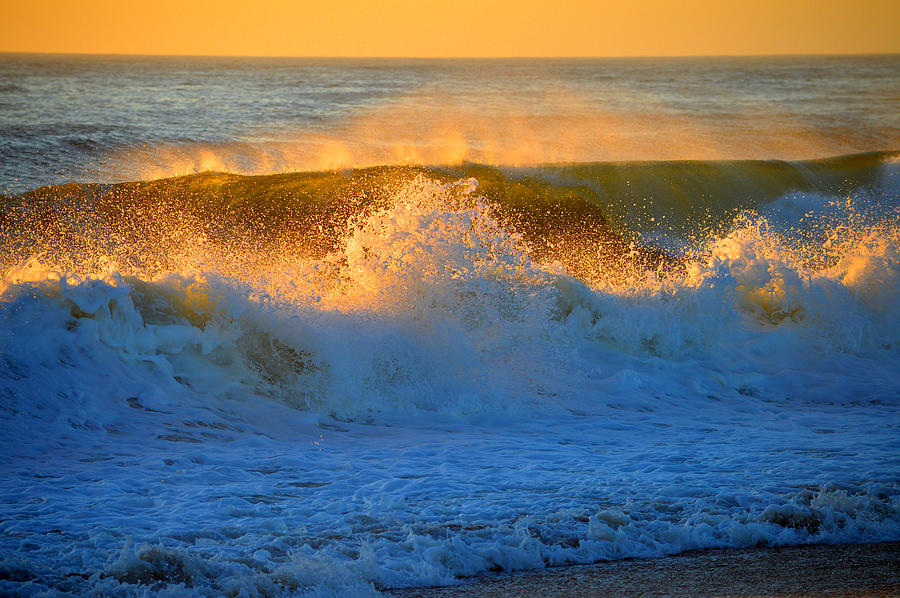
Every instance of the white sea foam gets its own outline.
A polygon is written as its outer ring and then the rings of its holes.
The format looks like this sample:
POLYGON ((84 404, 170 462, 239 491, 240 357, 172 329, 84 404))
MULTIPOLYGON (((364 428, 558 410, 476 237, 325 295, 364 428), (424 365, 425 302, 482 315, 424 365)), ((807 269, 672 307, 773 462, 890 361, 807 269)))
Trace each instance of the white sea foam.
POLYGON ((636 273, 625 282, 584 282, 567 275, 559 264, 536 264, 517 236, 501 228, 469 179, 443 186, 422 177, 357 224, 339 254, 242 279, 215 269, 215 263, 141 278, 134 272, 59 272, 38 257, 5 273, 0 306, 1 461, 0 590, 37 595, 44 591, 117 595, 367 595, 386 588, 442 584, 489 571, 669 554, 696 548, 816 542, 900 541, 900 461, 898 457, 900 329, 894 317, 900 286, 897 227, 890 219, 855 221, 825 206, 835 198, 786 197, 766 215, 743 214, 724 234, 697 242, 684 254, 684 273, 636 273), (830 217, 831 244, 814 253, 794 225, 814 208, 830 217))

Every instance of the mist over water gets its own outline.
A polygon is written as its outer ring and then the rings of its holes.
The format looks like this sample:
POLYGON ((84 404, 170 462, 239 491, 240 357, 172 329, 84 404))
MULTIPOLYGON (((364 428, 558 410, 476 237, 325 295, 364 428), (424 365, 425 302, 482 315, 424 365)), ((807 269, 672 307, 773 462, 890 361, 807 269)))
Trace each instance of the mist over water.
POLYGON ((3 181, 0 246, 0 593, 40 594, 298 596, 376 595, 382 590, 453 583, 474 575, 713 548, 900 540, 900 323, 900 180, 896 57, 533 61, 338 61, 3 56, 0 62, 3 181))
POLYGON ((188 174, 209 170, 253 174, 404 163, 445 164, 464 160, 499 165, 521 165, 572 162, 692 159, 805 159, 878 150, 896 150, 900 143, 900 121, 897 112, 900 66, 895 56, 666 59, 418 60, 211 58, 0 55, 0 153, 0 191, 18 191, 75 180, 120 181, 188 174))

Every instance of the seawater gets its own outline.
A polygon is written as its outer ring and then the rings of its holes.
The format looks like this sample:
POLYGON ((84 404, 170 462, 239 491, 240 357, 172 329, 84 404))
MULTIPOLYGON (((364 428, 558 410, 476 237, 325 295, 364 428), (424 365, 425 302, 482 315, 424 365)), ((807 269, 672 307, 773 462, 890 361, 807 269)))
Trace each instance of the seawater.
POLYGON ((125 181, 213 171, 259 174, 405 163, 441 164, 462 161, 514 165, 573 162, 695 159, 807 159, 879 150, 894 151, 900 146, 900 117, 897 110, 900 68, 897 56, 724 58, 435 60, 149 57, 3 54, 0 63, 0 192, 21 192, 42 185, 79 181, 125 181))
POLYGON ((17 595, 375 595, 386 589, 447 584, 475 575, 713 548, 900 540, 900 324, 900 225, 896 57, 534 61, 375 61, 3 56, 0 83, 3 195, 0 216, 0 590, 17 595))

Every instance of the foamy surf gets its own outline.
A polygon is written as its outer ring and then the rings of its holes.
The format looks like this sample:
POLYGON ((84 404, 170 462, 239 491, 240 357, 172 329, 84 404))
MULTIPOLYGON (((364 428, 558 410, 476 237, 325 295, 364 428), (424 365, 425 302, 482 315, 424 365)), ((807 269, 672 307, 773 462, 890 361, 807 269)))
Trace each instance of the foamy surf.
MULTIPOLYGON (((897 427, 900 330, 894 318, 900 272, 895 179, 880 157, 864 168, 842 196, 818 174, 786 185, 764 168, 750 186, 779 188, 766 202, 715 212, 715 225, 686 221, 670 228, 628 228, 628 216, 602 200, 603 176, 591 184, 517 175, 475 165, 460 178, 447 170, 395 169, 248 178, 212 174, 132 185, 52 188, 9 200, 3 214, 5 266, 0 306, 4 473, 0 589, 30 596, 44 592, 121 595, 370 595, 384 589, 446 584, 487 572, 675 553, 698 548, 900 540, 897 427)), ((677 199, 656 208, 672 215, 681 209, 677 199)))

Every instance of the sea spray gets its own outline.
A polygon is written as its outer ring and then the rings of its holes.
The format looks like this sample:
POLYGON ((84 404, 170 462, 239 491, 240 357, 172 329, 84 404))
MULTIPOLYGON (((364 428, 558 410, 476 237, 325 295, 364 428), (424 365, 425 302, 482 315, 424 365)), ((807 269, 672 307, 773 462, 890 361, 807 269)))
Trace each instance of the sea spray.
MULTIPOLYGON (((898 331, 890 316, 897 299, 897 228, 890 216, 860 219, 832 194, 802 196, 831 220, 816 232, 835 241, 804 246, 800 217, 744 211, 688 238, 674 230, 664 252, 641 248, 641 234, 570 217, 541 219, 496 201, 497 182, 402 171, 400 178, 378 178, 378 170, 352 188, 356 200, 341 226, 315 216, 302 225, 321 238, 298 236, 287 226, 253 236, 267 203, 231 207, 224 215, 250 214, 241 227, 207 226, 202 213, 180 211, 179 185, 199 182, 199 197, 218 186, 208 178, 156 182, 148 196, 113 187, 125 205, 147 207, 141 212, 102 213, 104 189, 90 190, 49 190, 52 210, 44 210, 37 195, 9 204, 0 323, 4 472, 0 587, 21 593, 321 595, 371 594, 380 589, 441 584, 480 573, 639 556, 660 556, 698 548, 900 539, 896 444, 898 331), (554 241, 535 251, 547 228, 554 240, 589 230, 619 249, 572 256, 554 241), (50 237, 28 227, 35 213, 65 235, 50 237), (168 210, 149 209, 151 197, 168 210)), ((565 214, 593 214, 564 185, 545 196, 565 214)), ((219 179, 248 190, 288 179, 219 179)), ((860 187, 882 205, 897 198, 860 187)), ((525 189, 537 194, 547 188, 527 182, 525 189)), ((772 205, 799 201, 788 193, 772 205)))

